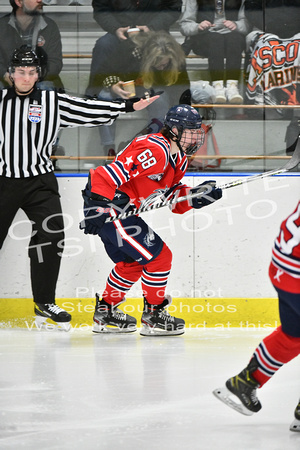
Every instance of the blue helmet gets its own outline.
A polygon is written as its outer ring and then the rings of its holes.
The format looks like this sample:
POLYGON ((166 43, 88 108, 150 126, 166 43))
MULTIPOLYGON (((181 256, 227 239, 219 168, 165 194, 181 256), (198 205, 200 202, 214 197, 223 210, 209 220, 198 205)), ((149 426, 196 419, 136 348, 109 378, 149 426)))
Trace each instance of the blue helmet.
POLYGON ((202 146, 204 141, 205 135, 204 129, 202 127, 202 119, 197 110, 191 106, 186 104, 182 104, 175 106, 171 107, 167 113, 164 119, 164 126, 168 128, 172 139, 182 151, 188 155, 192 155, 202 146), (197 129, 199 130, 198 135, 194 143, 186 147, 182 141, 183 132, 185 129, 189 129, 193 130, 197 129), (177 130, 177 134, 171 129, 175 126, 177 130), (185 147, 185 150, 182 148, 185 147))
POLYGON ((202 119, 197 110, 191 106, 186 104, 182 104, 175 106, 171 107, 167 113, 164 119, 164 124, 170 128, 175 127, 179 130, 183 131, 185 129, 197 129, 201 128, 202 123, 202 119))

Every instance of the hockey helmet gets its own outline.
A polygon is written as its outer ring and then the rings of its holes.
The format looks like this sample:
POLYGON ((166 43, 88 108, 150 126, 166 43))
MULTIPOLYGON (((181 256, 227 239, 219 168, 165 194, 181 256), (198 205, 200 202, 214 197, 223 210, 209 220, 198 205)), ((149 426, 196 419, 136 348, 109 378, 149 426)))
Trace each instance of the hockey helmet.
POLYGON ((191 106, 186 104, 183 104, 171 107, 167 113, 164 119, 164 126, 168 128, 172 137, 170 138, 177 143, 178 147, 188 155, 192 155, 203 145, 205 134, 204 130, 202 127, 202 119, 197 110, 191 106), (182 145, 183 143, 181 139, 185 129, 195 130, 199 130, 198 136, 195 142, 183 150, 182 145), (175 126, 179 134, 175 134, 172 130, 175 126))
POLYGON ((164 124, 170 128, 174 126, 179 129, 180 127, 182 130, 186 129, 197 129, 201 128, 202 122, 201 116, 199 114, 196 109, 189 105, 184 104, 171 107, 167 113, 164 120, 164 124))
POLYGON ((32 67, 36 67, 40 78, 41 73, 41 69, 40 60, 35 52, 30 46, 26 45, 23 45, 19 48, 15 49, 12 55, 10 62, 9 68, 8 70, 10 74, 14 71, 16 67, 26 67, 24 66, 32 67))

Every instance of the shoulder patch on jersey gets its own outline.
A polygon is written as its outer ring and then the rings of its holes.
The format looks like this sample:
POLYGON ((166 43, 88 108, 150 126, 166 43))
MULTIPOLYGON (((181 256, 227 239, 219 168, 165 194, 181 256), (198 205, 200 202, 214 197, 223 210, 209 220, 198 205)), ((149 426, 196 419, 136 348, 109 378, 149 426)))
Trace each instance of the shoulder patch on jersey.
POLYGON ((154 181, 160 181, 164 175, 164 173, 159 173, 161 174, 153 174, 148 176, 148 178, 154 181))

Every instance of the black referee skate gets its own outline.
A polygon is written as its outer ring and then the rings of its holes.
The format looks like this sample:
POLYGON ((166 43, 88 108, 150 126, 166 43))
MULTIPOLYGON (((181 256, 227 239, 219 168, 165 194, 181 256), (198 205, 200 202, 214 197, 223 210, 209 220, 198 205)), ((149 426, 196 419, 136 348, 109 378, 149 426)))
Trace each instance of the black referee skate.
POLYGON ((172 299, 170 296, 166 296, 166 297, 162 304, 158 305, 153 305, 148 303, 144 297, 144 308, 141 320, 143 326, 140 333, 143 336, 153 336, 158 335, 162 336, 173 335, 180 335, 184 333, 185 322, 184 320, 170 315, 166 309, 172 303, 172 299))
POLYGON ((300 432, 300 399, 299 402, 295 409, 294 414, 295 419, 294 420, 291 424, 290 426, 290 430, 293 431, 300 432))
POLYGON ((34 310, 36 315, 35 322, 37 328, 42 328, 45 324, 47 329, 49 325, 53 324, 46 319, 56 322, 57 328, 61 329, 65 331, 69 331, 70 327, 71 315, 57 305, 53 303, 45 304, 41 304, 35 303, 35 307, 34 310))
POLYGON ((118 303, 113 305, 109 304, 102 299, 101 301, 98 294, 96 294, 96 303, 95 312, 93 318, 93 322, 94 322, 92 331, 98 333, 125 333, 132 332, 136 331, 136 324, 137 322, 135 318, 122 312, 122 311, 116 307, 118 306, 126 300, 123 300, 118 303))
POLYGON ((226 387, 214 390, 213 393, 216 397, 227 405, 244 415, 251 415, 261 409, 261 404, 256 396, 256 390, 259 386, 259 383, 250 375, 257 369, 258 365, 256 357, 253 357, 246 368, 242 372, 226 381, 226 387), (232 394, 237 397, 241 403, 236 402, 234 396, 232 399, 232 394))

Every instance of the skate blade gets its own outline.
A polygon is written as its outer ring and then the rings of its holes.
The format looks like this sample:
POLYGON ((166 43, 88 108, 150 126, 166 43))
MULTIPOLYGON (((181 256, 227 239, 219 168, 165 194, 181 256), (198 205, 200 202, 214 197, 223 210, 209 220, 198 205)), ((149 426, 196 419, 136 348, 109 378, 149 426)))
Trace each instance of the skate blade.
POLYGON ((238 397, 233 394, 228 390, 226 386, 225 387, 219 388, 214 390, 213 393, 215 396, 217 398, 231 408, 244 415, 249 416, 253 415, 254 413, 255 412, 251 411, 245 407, 242 403, 238 403, 234 401, 236 399, 240 400, 238 398, 238 397), (234 399, 233 401, 232 396, 234 399))
POLYGON ((299 432, 300 432, 300 420, 294 419, 295 420, 291 423, 290 427, 290 431, 299 432))
POLYGON ((119 333, 129 333, 134 332, 137 330, 136 325, 131 326, 124 328, 113 326, 105 324, 99 324, 94 322, 92 329, 93 332, 96 333, 112 333, 116 334, 119 333))
POLYGON ((55 330, 62 331, 66 331, 66 332, 70 331, 71 327, 71 326, 70 322, 63 322, 59 323, 52 321, 49 319, 45 317, 40 316, 36 316, 35 319, 34 323, 35 327, 39 330, 53 331, 55 330))
POLYGON ((148 326, 144 324, 140 332, 141 337, 142 336, 175 336, 184 334, 185 330, 181 328, 182 329, 177 330, 169 331, 155 327, 148 326))

